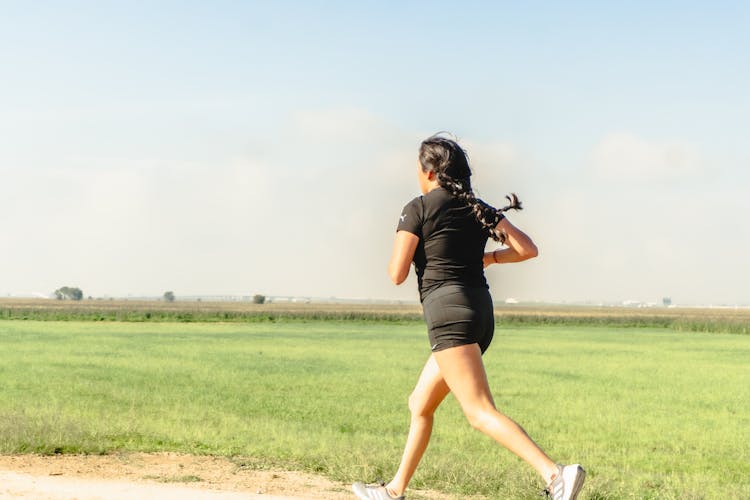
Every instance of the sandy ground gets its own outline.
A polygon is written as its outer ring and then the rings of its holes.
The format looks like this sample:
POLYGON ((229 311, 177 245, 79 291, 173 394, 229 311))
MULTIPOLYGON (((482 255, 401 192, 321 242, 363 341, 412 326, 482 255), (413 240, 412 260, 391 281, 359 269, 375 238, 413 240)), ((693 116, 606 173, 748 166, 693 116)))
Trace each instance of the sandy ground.
MULTIPOLYGON (((178 500, 300 500, 304 499, 351 500, 355 498, 348 484, 337 483, 311 474, 279 470, 258 470, 223 457, 199 456, 172 453, 124 453, 107 455, 0 455, 0 500, 24 498, 38 500, 126 500, 139 499, 178 500)), ((413 500, 450 500, 456 497, 434 491, 409 489, 408 497, 413 500)), ((479 500, 483 498, 461 496, 465 500, 479 500)))
POLYGON ((164 453, 152 454, 131 453, 100 456, 58 455, 54 456, 18 455, 0 456, 0 499, 70 500, 179 499, 227 499, 279 500, 304 499, 353 499, 348 485, 335 483, 323 478, 296 472, 249 469, 223 458, 164 453))

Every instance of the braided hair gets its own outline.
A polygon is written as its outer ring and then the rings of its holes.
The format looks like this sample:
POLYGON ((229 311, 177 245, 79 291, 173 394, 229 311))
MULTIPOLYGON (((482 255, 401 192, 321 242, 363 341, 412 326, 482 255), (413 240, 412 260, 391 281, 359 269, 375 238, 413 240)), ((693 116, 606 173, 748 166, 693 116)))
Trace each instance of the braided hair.
POLYGON ((424 172, 434 171, 439 185, 444 188, 454 197, 462 201, 471 208, 473 213, 491 238, 501 243, 505 242, 506 237, 505 233, 496 229, 498 223, 502 218, 503 212, 513 209, 518 210, 522 209, 521 203, 515 193, 506 196, 510 204, 505 207, 498 209, 478 200, 474 194, 470 182, 471 171, 465 151, 458 145, 456 141, 445 137, 438 133, 426 139, 421 143, 419 151, 419 161, 424 172))

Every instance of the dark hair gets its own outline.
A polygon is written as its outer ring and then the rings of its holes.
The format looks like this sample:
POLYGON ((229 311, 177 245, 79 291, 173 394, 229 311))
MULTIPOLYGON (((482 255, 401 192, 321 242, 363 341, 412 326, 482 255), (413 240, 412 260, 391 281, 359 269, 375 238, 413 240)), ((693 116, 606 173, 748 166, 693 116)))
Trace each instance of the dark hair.
POLYGON ((422 141, 419 151, 419 160, 421 167, 424 172, 434 171, 439 185, 447 190, 454 197, 466 203, 472 210, 477 219, 487 231, 490 237, 503 244, 505 240, 505 234, 496 230, 496 226, 502 217, 502 213, 511 209, 522 210, 521 203, 515 193, 505 197, 511 202, 508 206, 498 209, 478 200, 472 190, 470 180, 471 172, 466 153, 455 140, 443 136, 441 132, 422 141))

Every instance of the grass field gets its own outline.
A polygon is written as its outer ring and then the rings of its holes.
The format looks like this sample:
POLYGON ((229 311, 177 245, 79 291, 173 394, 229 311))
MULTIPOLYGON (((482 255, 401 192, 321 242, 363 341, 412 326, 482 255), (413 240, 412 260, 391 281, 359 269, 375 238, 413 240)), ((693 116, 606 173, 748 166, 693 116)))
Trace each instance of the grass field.
MULTIPOLYGON (((388 478, 396 468, 408 425, 406 398, 429 351, 422 323, 409 321, 287 321, 252 323, 157 323, 21 321, 0 321, 0 453, 98 453, 116 450, 167 450, 232 456, 248 467, 279 466, 318 472, 342 481, 388 478)), ((559 462, 580 461, 590 471, 583 499, 750 498, 750 336, 676 332, 669 329, 566 326, 502 326, 485 360, 498 406, 521 424, 559 462)), ((455 493, 512 499, 537 498, 541 483, 526 465, 467 425, 455 401, 450 397, 438 412, 433 440, 412 485, 455 493)))

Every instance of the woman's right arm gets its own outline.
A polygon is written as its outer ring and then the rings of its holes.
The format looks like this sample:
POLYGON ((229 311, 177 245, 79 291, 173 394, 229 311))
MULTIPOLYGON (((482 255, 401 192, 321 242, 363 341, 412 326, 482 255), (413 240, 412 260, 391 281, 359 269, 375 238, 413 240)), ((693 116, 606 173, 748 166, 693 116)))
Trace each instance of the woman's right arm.
POLYGON ((519 262, 533 258, 538 255, 538 250, 531 238, 522 231, 510 223, 507 218, 503 218, 496 227, 496 230, 505 234, 505 244, 508 248, 502 248, 491 252, 485 253, 483 261, 485 268, 492 264, 495 264, 519 262))
POLYGON ((408 275, 411 263, 414 257, 419 241, 419 237, 411 232, 404 230, 397 231, 392 254, 388 267, 388 273, 394 284, 398 285, 405 281, 408 275))

